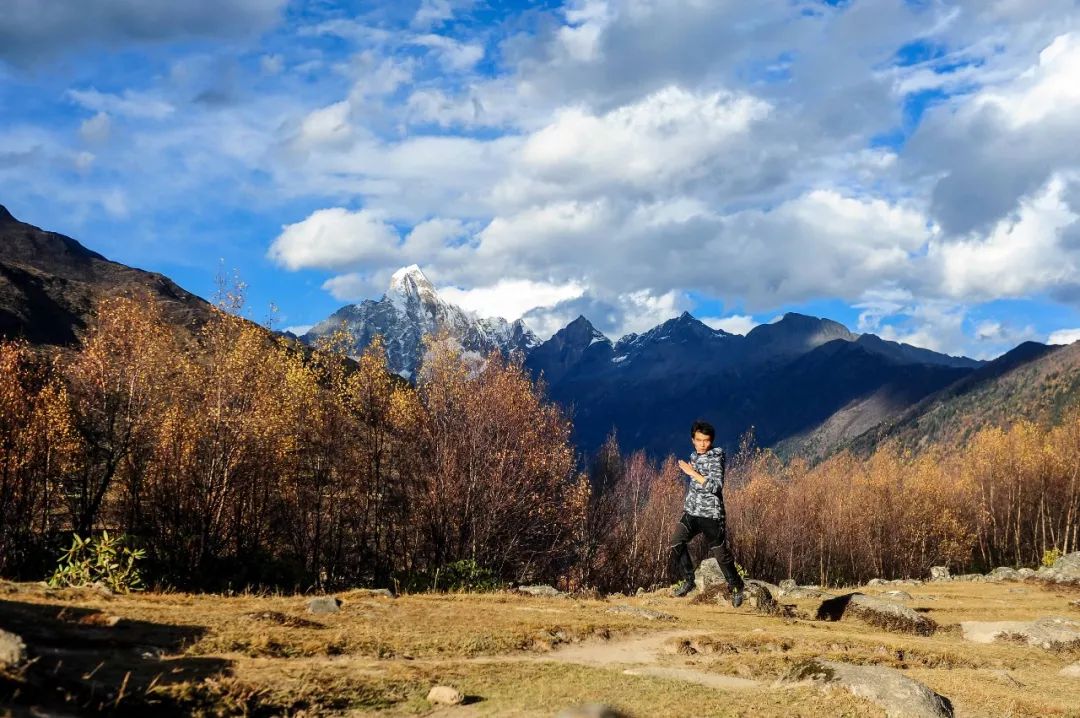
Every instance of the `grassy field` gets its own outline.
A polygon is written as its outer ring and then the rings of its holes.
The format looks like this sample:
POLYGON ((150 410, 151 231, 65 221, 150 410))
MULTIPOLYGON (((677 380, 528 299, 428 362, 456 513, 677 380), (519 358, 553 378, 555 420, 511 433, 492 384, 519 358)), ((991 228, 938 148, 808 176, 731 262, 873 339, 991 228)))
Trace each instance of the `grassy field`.
POLYGON ((1060 669, 1080 659, 1080 647, 1045 650, 1007 641, 987 645, 965 642, 956 626, 963 620, 1023 620, 1049 616, 1080 617, 1079 593, 1029 582, 992 584, 952 583, 902 587, 914 596, 909 605, 933 618, 943 629, 931 637, 889 633, 853 620, 826 622, 813 619, 820 600, 791 600, 787 617, 760 615, 749 609, 675 599, 662 592, 629 598, 536 598, 507 593, 378 597, 362 591, 339 593, 341 611, 321 616, 307 613, 307 597, 144 594, 108 597, 92 589, 48 589, 38 584, 0 584, 0 628, 21 634, 35 660, 20 672, 0 673, 1 715, 29 715, 25 706, 37 705, 68 714, 99 712, 122 715, 337 715, 551 716, 568 707, 590 702, 607 703, 632 716, 882 716, 882 709, 842 691, 780 685, 775 681, 800 660, 814 658, 897 668, 951 700, 958 716, 1080 716, 1080 679, 1059 676, 1060 669), (451 685, 467 696, 464 706, 433 706, 424 699, 433 685, 451 685), (670 615, 659 619, 609 609, 630 605, 670 615))

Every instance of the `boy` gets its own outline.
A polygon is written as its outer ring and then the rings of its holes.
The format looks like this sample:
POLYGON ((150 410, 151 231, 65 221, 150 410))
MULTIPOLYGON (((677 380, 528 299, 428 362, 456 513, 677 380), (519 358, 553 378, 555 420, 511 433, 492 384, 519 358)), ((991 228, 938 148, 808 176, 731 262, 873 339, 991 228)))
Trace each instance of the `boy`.
POLYGON ((732 606, 738 607, 742 604, 744 584, 736 569, 734 559, 726 544, 725 516, 722 492, 725 476, 725 455, 723 449, 712 447, 715 431, 712 425, 703 421, 695 421, 691 428, 691 438, 695 451, 691 454, 689 462, 680 460, 679 467, 690 479, 684 503, 684 512, 672 537, 672 556, 684 579, 673 592, 676 597, 686 596, 694 587, 694 566, 687 547, 688 542, 699 533, 704 534, 712 555, 717 561, 731 591, 732 606))

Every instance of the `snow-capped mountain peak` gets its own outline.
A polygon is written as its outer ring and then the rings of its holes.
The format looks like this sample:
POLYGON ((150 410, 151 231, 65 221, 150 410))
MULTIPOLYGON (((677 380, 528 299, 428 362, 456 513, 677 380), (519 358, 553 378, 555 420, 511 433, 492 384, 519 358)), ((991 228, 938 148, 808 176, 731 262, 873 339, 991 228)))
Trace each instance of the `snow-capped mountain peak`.
POLYGON ((382 335, 386 345, 389 365, 392 371, 408 377, 414 376, 423 355, 423 338, 444 330, 462 346, 463 350, 485 355, 493 350, 509 353, 514 350, 527 350, 539 343, 537 337, 519 320, 511 323, 502 318, 481 318, 441 298, 437 290, 418 265, 414 264, 395 271, 386 292, 379 301, 368 300, 342 308, 310 330, 303 339, 310 342, 339 328, 346 328, 357 338, 354 353, 360 354, 376 335, 382 335))

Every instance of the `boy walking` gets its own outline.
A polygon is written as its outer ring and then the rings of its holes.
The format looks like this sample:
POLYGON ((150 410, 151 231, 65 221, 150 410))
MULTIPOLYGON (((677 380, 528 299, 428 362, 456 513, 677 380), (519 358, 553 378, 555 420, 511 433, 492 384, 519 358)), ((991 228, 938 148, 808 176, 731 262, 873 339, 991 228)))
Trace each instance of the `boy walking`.
POLYGON ((694 566, 686 544, 699 533, 704 534, 712 555, 717 561, 730 589, 733 607, 742 605, 744 584, 736 569, 734 558, 726 543, 725 515, 722 493, 725 476, 725 454, 722 448, 712 446, 715 435, 715 428, 705 421, 695 421, 691 428, 691 438, 694 449, 689 462, 680 460, 679 467, 690 479, 684 503, 684 512, 672 537, 672 556, 683 579, 673 593, 678 597, 686 596, 694 587, 694 566))

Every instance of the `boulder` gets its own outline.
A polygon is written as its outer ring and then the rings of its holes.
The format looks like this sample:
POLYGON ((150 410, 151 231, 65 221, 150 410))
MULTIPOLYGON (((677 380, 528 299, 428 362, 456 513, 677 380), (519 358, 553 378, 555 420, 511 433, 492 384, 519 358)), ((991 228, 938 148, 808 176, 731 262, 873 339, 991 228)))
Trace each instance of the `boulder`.
POLYGON ((1067 578, 1075 580, 1080 580, 1080 552, 1075 552, 1061 556, 1057 559, 1053 565, 1053 569, 1067 578))
POLYGON ((671 621, 677 620, 675 616, 655 610, 640 607, 625 605, 617 605, 606 609, 606 613, 632 615, 650 620, 671 621))
POLYGON ((339 612, 342 602, 336 596, 322 596, 309 599, 307 608, 308 612, 314 614, 327 614, 339 612))
POLYGON ((779 591, 778 587, 772 585, 762 581, 754 580, 747 580, 745 583, 745 589, 747 596, 747 601, 751 607, 761 612, 771 613, 777 610, 778 606, 770 587, 779 591))
POLYGON ((963 574, 952 577, 952 581, 973 582, 983 582, 987 579, 981 574, 963 574))
POLYGON ((1036 573, 1033 569, 1024 567, 1017 570, 1017 574, 1023 579, 1034 577, 1036 573))
POLYGON ((814 587, 802 586, 798 586, 781 595, 788 598, 799 599, 817 599, 831 597, 834 595, 814 587))
POLYGON ((429 703, 447 705, 458 705, 464 702, 465 696, 457 690, 449 686, 435 686, 430 689, 426 699, 429 703))
POLYGON ((0 670, 12 668, 16 668, 26 661, 26 648, 20 636, 0 629, 0 670))
POLYGON ((812 659, 796 664, 780 679, 780 683, 810 684, 819 686, 824 689, 841 688, 882 708, 889 718, 950 718, 953 714, 953 709, 950 701, 934 692, 923 684, 908 677, 897 670, 880 666, 858 666, 836 662, 812 659))
POLYGON ((784 580, 779 583, 778 587, 780 590, 778 595, 784 595, 786 592, 796 588, 797 584, 794 580, 789 578, 784 580))
POLYGON ((519 586, 516 590, 517 592, 533 596, 548 597, 560 597, 566 594, 549 585, 540 584, 542 585, 519 586))
POLYGON ((880 586, 888 584, 886 581, 880 578, 873 578, 865 585, 870 586, 880 586))
POLYGON ((997 582, 1009 580, 1011 581, 1020 580, 1021 577, 1017 571, 1010 567, 999 567, 988 573, 986 578, 989 581, 997 582))
POLYGON ((881 595, 885 598, 895 601, 908 601, 913 600, 913 597, 907 592, 899 590, 891 590, 893 591, 888 591, 881 595))
POLYGON ((895 602, 858 593, 852 593, 828 599, 822 602, 817 611, 817 620, 839 620, 851 616, 887 631, 903 633, 911 633, 927 636, 931 635, 937 630, 937 625, 934 621, 906 606, 895 602))
POLYGON ((1002 621, 990 622, 968 621, 960 623, 964 640, 980 643, 991 643, 1001 638, 1011 638, 1046 649, 1052 648, 1057 644, 1063 644, 1080 640, 1080 620, 1057 617, 1046 617, 1031 621, 1002 621))
POLYGON ((930 581, 945 581, 950 580, 951 576, 950 572, 947 566, 935 566, 930 568, 930 581))
POLYGON ((698 590, 703 592, 712 587, 717 585, 724 586, 728 585, 715 558, 710 558, 702 560, 695 572, 695 584, 698 590))

